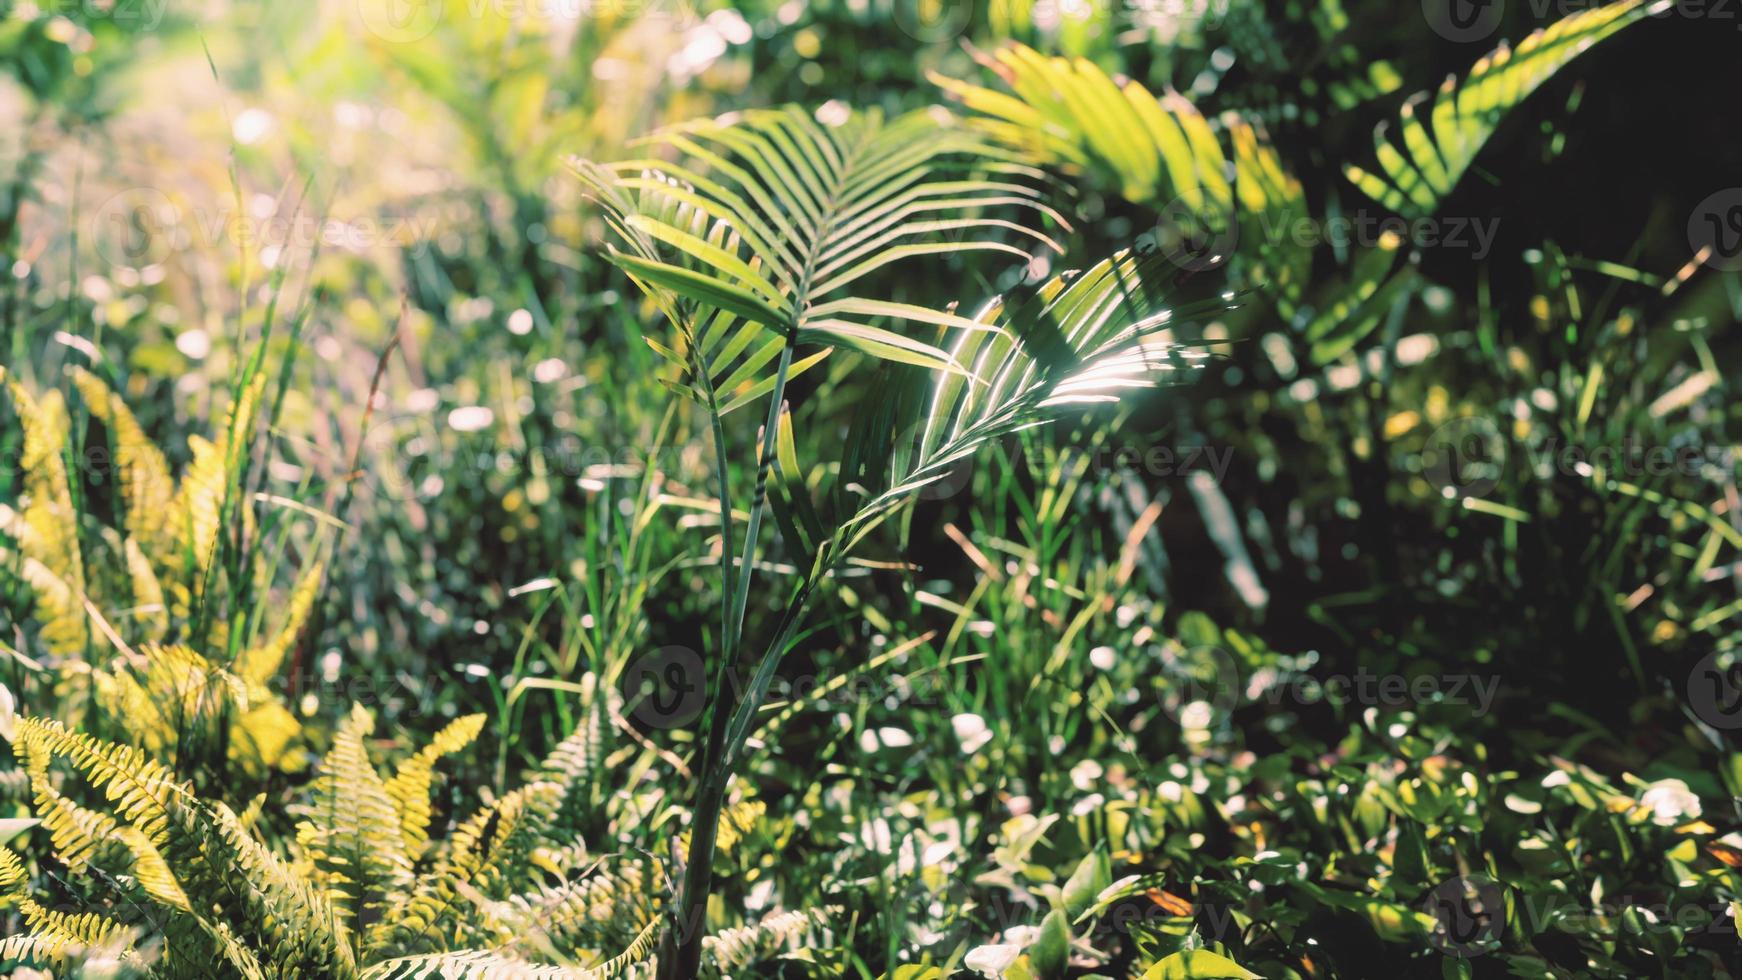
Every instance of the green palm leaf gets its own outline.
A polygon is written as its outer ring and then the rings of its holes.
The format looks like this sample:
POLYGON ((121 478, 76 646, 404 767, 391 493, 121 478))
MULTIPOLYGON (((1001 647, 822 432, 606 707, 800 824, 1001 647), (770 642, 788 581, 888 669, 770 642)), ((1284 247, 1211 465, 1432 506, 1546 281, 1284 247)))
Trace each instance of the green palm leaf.
POLYGON ((1395 138, 1385 122, 1375 129, 1375 145, 1378 174, 1350 164, 1345 169, 1346 176, 1369 197, 1408 218, 1431 216, 1464 175, 1507 111, 1519 104, 1560 69, 1600 40, 1668 7, 1670 0, 1626 0, 1573 14, 1532 33, 1514 49, 1504 43, 1476 62, 1461 84, 1455 76, 1448 76, 1434 97, 1421 92, 1402 106, 1395 138))
POLYGON ((1161 212, 1157 245, 1183 265, 1201 269, 1238 255, 1241 281, 1264 286, 1283 302, 1285 315, 1292 315, 1310 270, 1310 251, 1273 232, 1306 213, 1302 186, 1283 167, 1279 156, 1250 121, 1230 112, 1214 123, 1177 92, 1156 95, 1134 80, 1116 80, 1089 59, 1046 56, 1013 42, 978 58, 1010 90, 1006 93, 933 73, 929 78, 978 114, 971 121, 992 139, 1050 168, 1087 172, 1132 203, 1161 212), (1184 232, 1189 242, 1168 241, 1184 232))

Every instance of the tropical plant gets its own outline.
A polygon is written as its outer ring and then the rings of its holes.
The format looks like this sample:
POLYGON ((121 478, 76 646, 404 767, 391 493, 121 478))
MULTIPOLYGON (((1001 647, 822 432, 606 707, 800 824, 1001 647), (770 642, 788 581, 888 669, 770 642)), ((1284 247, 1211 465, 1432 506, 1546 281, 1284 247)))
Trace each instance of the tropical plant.
POLYGON ((862 295, 832 298, 886 264, 915 256, 989 249, 1029 255, 989 237, 937 241, 937 232, 1025 231, 1005 221, 972 215, 971 209, 1012 203, 1049 213, 1027 185, 1001 178, 1024 175, 1023 167, 935 109, 886 122, 875 114, 838 117, 791 108, 677 127, 657 139, 699 161, 696 166, 637 159, 605 168, 581 162, 576 167, 603 205, 624 249, 611 255, 642 287, 677 332, 674 345, 658 344, 679 373, 673 383, 710 413, 714 432, 721 531, 721 634, 711 674, 707 733, 694 803, 693 855, 660 963, 666 976, 685 976, 696 968, 719 811, 740 750, 781 658, 802 624, 810 597, 880 522, 916 492, 998 437, 1040 423, 1066 406, 1110 401, 1190 365, 1163 337, 1193 314, 1226 306, 1225 298, 1178 311, 1161 297, 1164 263, 1126 253, 1048 281, 1023 300, 993 299, 971 317, 862 295), (790 380, 840 347, 883 362, 894 387, 879 407, 856 420, 821 508, 811 497, 816 480, 797 458, 786 391, 790 380), (756 567, 763 502, 771 497, 789 557, 801 570, 744 691, 727 687, 746 645, 745 614, 756 567), (723 420, 732 409, 766 393, 768 400, 741 556, 734 565, 733 501, 723 420), (875 325, 880 318, 924 324, 956 335, 945 349, 875 325), (802 359, 795 352, 809 344, 823 349, 802 359))

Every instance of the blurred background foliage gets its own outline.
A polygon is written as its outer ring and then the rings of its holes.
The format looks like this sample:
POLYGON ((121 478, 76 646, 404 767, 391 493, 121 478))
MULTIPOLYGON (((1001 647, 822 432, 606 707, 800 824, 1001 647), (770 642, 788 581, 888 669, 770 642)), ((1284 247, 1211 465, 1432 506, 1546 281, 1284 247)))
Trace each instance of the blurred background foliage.
MULTIPOLYGON (((1503 958, 1445 958, 1411 909, 1450 875, 1490 874, 1533 903, 1659 902, 1711 910, 1711 930, 1589 920, 1540 931, 1510 908, 1504 961, 1519 974, 1721 975, 1734 961, 1739 768, 1733 738, 1688 706, 1690 671, 1740 652, 1742 521, 1729 399, 1742 280, 1694 261, 1688 223, 1710 193, 1742 184, 1742 146, 1723 101, 1742 84, 1742 34, 1710 16, 1652 18, 1595 47, 1508 115, 1439 215, 1494 228, 1489 247, 1310 248, 1281 299, 1271 257, 1242 272, 1264 296, 1184 340, 1217 355, 1205 379, 978 458, 879 544, 879 563, 838 576, 782 676, 855 678, 855 696, 774 704, 743 790, 766 804, 766 829, 727 856, 719 918, 781 905, 849 908, 792 968, 875 977, 906 963, 958 969, 974 947, 1009 947, 1034 973, 1047 909, 1070 909, 1076 968, 1121 973, 1183 948, 1212 945, 1263 976, 1487 971, 1503 958), (1293 698, 1296 682, 1355 672, 1498 678, 1491 712, 1447 703, 1353 706, 1293 698), (1549 464, 1557 452, 1633 445, 1689 449, 1700 464, 1648 475, 1549 464), (1479 494, 1448 493, 1431 444, 1449 423, 1499 459, 1479 494), (1338 312, 1352 284, 1384 281, 1378 299, 1338 312)), ((602 227, 564 161, 639 156, 635 138, 676 121, 769 105, 970 111, 951 82, 998 88, 993 52, 1014 40, 1188 100, 1223 133, 1233 112, 1274 145, 1310 215, 1384 214, 1343 176, 1405 99, 1544 23, 1529 4, 1508 4, 1480 44, 1441 38, 1416 4, 1289 0, 804 0, 727 5, 707 0, 384 0, 0 3, 0 359, 34 391, 87 367, 116 387, 177 472, 192 459, 186 436, 215 431, 243 364, 263 347, 273 391, 250 506, 275 516, 252 624, 273 623, 300 572, 323 560, 326 580, 281 689, 317 743, 360 691, 373 692, 387 731, 426 731, 474 709, 494 719, 461 785, 498 785, 568 733, 573 685, 589 673, 613 683, 647 650, 711 648, 709 458, 701 419, 669 406, 653 313, 593 250, 602 227)), ((1072 220, 1060 269, 1130 244, 1170 208, 1106 165, 1047 160, 1072 220)), ((836 444, 879 380, 841 356, 795 384, 802 452, 836 444)), ((921 303, 978 305, 1008 270, 952 256, 903 286, 921 303)), ((5 577, 0 642, 22 664, 40 662, 24 581, 5 577)), ((21 493, 22 426, 0 414, 0 501, 21 493)), ((53 696, 31 667, 9 662, 7 684, 24 705, 53 696)), ((688 735, 658 728, 637 734, 682 755, 688 735)), ((99 431, 75 399, 75 431, 99 431)))

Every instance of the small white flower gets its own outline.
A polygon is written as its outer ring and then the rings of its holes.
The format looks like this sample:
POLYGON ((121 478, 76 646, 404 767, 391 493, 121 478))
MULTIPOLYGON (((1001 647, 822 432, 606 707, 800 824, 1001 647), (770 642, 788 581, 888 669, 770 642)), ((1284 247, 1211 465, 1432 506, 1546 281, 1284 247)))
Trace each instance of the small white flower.
POLYGON ((994 944, 980 946, 973 949, 965 956, 964 965, 984 976, 998 978, 1012 965, 1021 954, 1022 948, 1012 944, 994 944))
POLYGON ((952 727, 961 745, 962 752, 967 755, 973 755, 993 738, 982 716, 971 713, 955 714, 951 720, 952 727))
POLYGON ((1696 819, 1702 814, 1700 800, 1689 789, 1686 783, 1679 779, 1664 779, 1649 784, 1641 794, 1640 804, 1652 812, 1652 823, 1661 826, 1671 826, 1680 821, 1696 819))
POLYGON ((470 432, 482 430, 493 424, 494 414, 490 408, 483 406, 466 406, 449 411, 447 422, 452 429, 459 432, 470 432))

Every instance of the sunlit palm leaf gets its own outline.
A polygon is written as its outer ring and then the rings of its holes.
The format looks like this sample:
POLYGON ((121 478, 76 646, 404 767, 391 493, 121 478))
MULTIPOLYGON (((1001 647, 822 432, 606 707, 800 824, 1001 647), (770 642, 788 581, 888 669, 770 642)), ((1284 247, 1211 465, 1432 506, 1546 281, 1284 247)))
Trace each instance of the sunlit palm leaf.
POLYGON ((681 163, 648 157, 610 165, 574 164, 622 241, 613 257, 679 325, 687 323, 712 381, 740 405, 770 364, 801 344, 847 348, 873 357, 936 368, 951 366, 944 351, 875 322, 902 319, 936 324, 948 316, 928 309, 842 295, 876 271, 907 258, 988 250, 1027 260, 1029 252, 1004 238, 1052 247, 1046 236, 985 212, 1012 206, 1053 215, 1032 185, 1035 174, 1010 161, 1010 154, 941 111, 920 111, 886 121, 876 112, 850 116, 837 125, 824 125, 794 107, 689 123, 651 137, 649 142, 677 153, 681 163))
POLYGON ((1345 170, 1347 177, 1372 199, 1410 218, 1431 216, 1464 175, 1507 111, 1519 104, 1561 68, 1602 39, 1669 6, 1669 0, 1624 0, 1613 4, 1572 14, 1548 27, 1534 31, 1514 49, 1504 43, 1478 61, 1461 84, 1455 76, 1448 76, 1434 97, 1420 92, 1402 106, 1395 139, 1385 123, 1374 131, 1378 174, 1350 164, 1345 170))
POLYGON ((1191 242, 1159 241, 1158 246, 1192 268, 1208 267, 1239 255, 1242 280, 1269 288, 1292 314, 1309 271, 1310 252, 1275 232, 1305 214, 1303 188, 1284 168, 1280 158, 1251 122, 1229 113, 1216 125, 1176 92, 1157 96, 1134 80, 1116 80, 1088 59, 1049 57, 1014 42, 979 58, 1011 91, 1003 92, 935 74, 930 79, 980 114, 971 121, 994 139, 1047 166, 1089 171, 1130 202, 1162 213, 1157 237, 1191 236, 1191 242))

